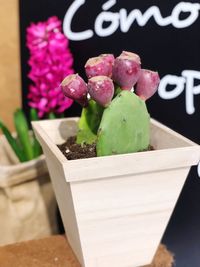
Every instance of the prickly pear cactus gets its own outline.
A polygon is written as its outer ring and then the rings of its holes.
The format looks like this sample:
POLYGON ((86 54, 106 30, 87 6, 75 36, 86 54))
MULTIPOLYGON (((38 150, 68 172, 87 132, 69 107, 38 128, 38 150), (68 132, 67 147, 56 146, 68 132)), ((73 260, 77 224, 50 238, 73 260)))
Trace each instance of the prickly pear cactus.
POLYGON ((87 108, 83 108, 81 116, 78 127, 79 129, 77 136, 77 141, 76 139, 77 144, 82 144, 86 143, 87 144, 91 144, 95 142, 97 137, 97 130, 98 130, 102 115, 104 109, 95 102, 96 101, 90 100, 88 104, 87 108))
POLYGON ((115 97, 110 104, 104 111, 100 125, 98 130, 97 139, 97 156, 102 156, 118 154, 130 153, 144 150, 148 148, 149 144, 149 134, 150 118, 144 101, 140 99, 137 95, 129 91, 123 91, 115 97))

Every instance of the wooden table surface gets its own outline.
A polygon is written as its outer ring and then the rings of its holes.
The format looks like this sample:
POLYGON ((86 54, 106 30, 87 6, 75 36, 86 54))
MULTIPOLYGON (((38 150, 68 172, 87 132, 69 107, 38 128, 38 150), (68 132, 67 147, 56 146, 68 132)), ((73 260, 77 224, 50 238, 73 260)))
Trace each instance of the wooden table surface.
MULTIPOLYGON (((71 249, 67 240, 65 237, 65 236, 59 235, 37 240, 33 240, 0 247, 0 267, 80 267, 80 265, 71 249)), ((173 256, 167 251, 165 247, 161 245, 158 250, 152 264, 147 267, 171 267, 173 260, 173 256)), ((109 267, 114 267, 113 265, 109 267)))

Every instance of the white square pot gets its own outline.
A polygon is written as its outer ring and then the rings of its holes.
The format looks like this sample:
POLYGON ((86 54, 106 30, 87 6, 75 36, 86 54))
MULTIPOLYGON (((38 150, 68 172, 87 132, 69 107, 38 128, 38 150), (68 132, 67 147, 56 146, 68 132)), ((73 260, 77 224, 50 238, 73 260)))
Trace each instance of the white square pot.
POLYGON ((151 119, 151 144, 156 149, 153 151, 143 152, 68 161, 55 144, 60 144, 70 136, 75 135, 77 131, 77 117, 68 119, 62 119, 34 122, 33 127, 36 135, 43 148, 55 192, 63 221, 67 237, 82 266, 89 267, 131 267, 149 264, 152 260, 170 218, 191 166, 198 164, 200 157, 200 147, 196 144, 159 123, 151 119))

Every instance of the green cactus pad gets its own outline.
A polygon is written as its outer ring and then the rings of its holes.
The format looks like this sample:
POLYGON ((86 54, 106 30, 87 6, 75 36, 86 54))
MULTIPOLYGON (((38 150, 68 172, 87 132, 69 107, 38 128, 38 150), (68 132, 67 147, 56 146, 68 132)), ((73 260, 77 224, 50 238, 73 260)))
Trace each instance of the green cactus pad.
POLYGON ((97 133, 103 112, 104 108, 98 105, 95 101, 91 100, 90 100, 88 105, 87 108, 83 108, 80 120, 79 121, 78 128, 78 132, 76 142, 78 144, 91 144, 95 142, 97 137, 97 133))
POLYGON ((97 156, 102 156, 118 154, 130 153, 140 151, 147 149, 149 145, 150 135, 150 117, 148 112, 146 106, 145 102, 132 92, 128 91, 123 91, 115 97, 112 101, 108 108, 105 109, 102 118, 98 131, 97 138, 97 156))

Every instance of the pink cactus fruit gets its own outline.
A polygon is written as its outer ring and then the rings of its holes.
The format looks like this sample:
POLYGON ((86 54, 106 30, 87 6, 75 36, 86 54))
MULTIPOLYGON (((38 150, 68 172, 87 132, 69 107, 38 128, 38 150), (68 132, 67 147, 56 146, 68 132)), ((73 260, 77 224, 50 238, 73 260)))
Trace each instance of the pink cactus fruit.
POLYGON ((141 63, 140 58, 137 54, 126 51, 123 51, 120 56, 115 59, 113 69, 113 73, 112 77, 115 82, 124 90, 131 90, 131 89, 136 83, 139 77, 141 68, 141 63))
POLYGON ((88 60, 85 65, 85 71, 88 78, 90 78, 96 76, 106 76, 111 77, 112 75, 112 69, 114 61, 114 56, 111 54, 102 54, 102 55, 88 59, 88 60))
POLYGON ((140 76, 137 83, 135 90, 135 92, 139 97, 145 101, 153 95, 156 91, 158 87, 160 81, 159 74, 156 72, 144 69, 141 69, 140 76))
POLYGON ((74 100, 84 107, 87 106, 88 102, 87 97, 87 86, 84 80, 77 74, 70 74, 72 75, 68 75, 62 82, 60 86, 65 96, 74 100))
POLYGON ((113 82, 109 77, 105 76, 97 76, 90 78, 88 82, 88 91, 92 99, 94 100, 100 105, 104 107, 107 107, 110 103, 113 97, 114 93, 114 86, 113 82))
POLYGON ((100 54, 102 55, 98 56, 102 58, 112 66, 113 66, 114 62, 115 59, 113 54, 100 54))

